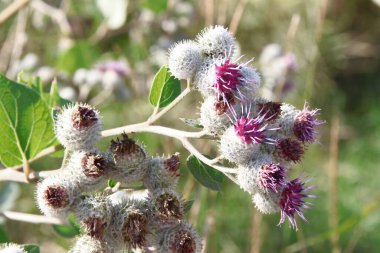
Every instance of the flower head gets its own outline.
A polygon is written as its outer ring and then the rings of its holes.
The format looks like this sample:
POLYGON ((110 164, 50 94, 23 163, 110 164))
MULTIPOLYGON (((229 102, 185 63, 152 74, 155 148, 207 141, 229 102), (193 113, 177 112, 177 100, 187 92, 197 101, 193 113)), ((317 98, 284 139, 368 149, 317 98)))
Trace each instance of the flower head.
POLYGON ((315 128, 324 123, 324 122, 317 119, 316 116, 318 115, 319 109, 309 110, 308 106, 309 105, 305 104, 304 109, 297 114, 294 120, 294 124, 293 129, 295 135, 300 141, 304 142, 308 142, 310 143, 315 141, 317 136, 317 132, 315 128))
POLYGON ((257 114, 264 116, 264 118, 266 121, 273 122, 277 120, 281 114, 281 103, 277 102, 264 102, 266 103, 261 103, 257 104, 258 109, 259 113, 257 114))
POLYGON ((124 224, 122 229, 122 233, 124 240, 129 246, 130 248, 135 249, 138 247, 143 247, 145 244, 146 240, 146 236, 148 232, 148 222, 146 214, 145 214, 139 210, 135 210, 129 212, 124 221, 124 224))
POLYGON ((192 77, 198 69, 201 64, 202 60, 201 50, 195 42, 191 41, 181 41, 172 47, 169 51, 169 57, 168 62, 169 68, 171 72, 176 78, 181 79, 187 79, 192 77))
POLYGON ((297 229, 297 225, 295 215, 296 214, 304 220, 307 221, 303 214, 303 208, 308 208, 307 202, 303 199, 307 198, 314 197, 313 195, 308 195, 307 193, 312 187, 305 188, 305 184, 298 178, 297 178, 287 183, 281 194, 280 200, 281 218, 279 224, 284 223, 286 218, 288 218, 291 227, 297 229))
POLYGON ((265 191, 271 190, 272 191, 277 192, 281 190, 285 185, 286 173, 286 169, 282 166, 279 164, 271 163, 269 164, 264 164, 261 168, 259 172, 259 186, 265 191))
POLYGON ((197 37, 197 41, 199 46, 203 53, 206 57, 215 58, 223 56, 227 53, 232 54, 235 48, 235 39, 231 33, 227 29, 222 26, 215 26, 213 27, 211 26, 206 28, 199 33, 197 37))
POLYGON ((55 131, 57 138, 64 147, 71 150, 92 150, 100 138, 101 124, 101 120, 99 114, 95 109, 90 106, 85 104, 78 103, 73 105, 70 105, 63 109, 57 116, 55 122, 55 131))

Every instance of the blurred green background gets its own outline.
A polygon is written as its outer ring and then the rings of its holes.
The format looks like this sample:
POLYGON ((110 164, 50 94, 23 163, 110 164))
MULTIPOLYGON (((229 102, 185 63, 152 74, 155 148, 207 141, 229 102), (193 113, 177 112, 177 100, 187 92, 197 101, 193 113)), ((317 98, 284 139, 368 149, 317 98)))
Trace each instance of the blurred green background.
MULTIPOLYGON (((282 99, 301 108, 306 100, 313 107, 322 108, 320 118, 328 122, 320 128, 320 143, 309 147, 303 162, 295 167, 292 172, 296 176, 303 173, 315 187, 312 193, 319 197, 310 201, 314 205, 305 213, 309 223, 300 222, 297 233, 286 225, 278 228, 279 214, 261 216, 256 212, 249 196, 226 179, 221 192, 213 192, 199 185, 182 165, 179 190, 185 198, 195 200, 188 219, 206 239, 206 252, 236 253, 283 252, 378 252, 380 247, 380 168, 380 2, 376 0, 250 0, 229 1, 225 0, 188 1, 174 0, 108 1, 109 8, 104 8, 104 1, 37 0, 28 2, 17 13, 0 24, 0 72, 13 79, 21 69, 24 76, 41 75, 44 82, 49 83, 53 77, 57 77, 62 96, 97 104, 97 108, 102 114, 105 129, 143 121, 153 112, 147 98, 152 78, 161 65, 166 64, 166 50, 179 39, 193 39, 205 26, 218 24, 228 26, 235 35, 246 60, 257 57, 253 65, 260 69, 258 58, 266 44, 277 43, 297 57, 297 69, 292 78, 295 88, 282 99), (76 85, 74 76, 77 69, 90 69, 107 60, 122 60, 129 72, 123 76, 122 91, 103 92, 109 88, 97 84, 88 89, 76 85)), ((74 240, 61 237, 48 225, 37 225, 2 219, 0 227, 0 239, 20 243, 38 243, 43 252, 66 252, 74 240)), ((0 208, 38 214, 33 197, 34 185, 12 184, 1 182, 0 208)), ((194 93, 161 120, 159 124, 194 131, 180 121, 179 117, 196 118, 201 99, 200 95, 194 93)), ((151 154, 170 154, 179 151, 183 165, 188 154, 176 140, 150 134, 137 134, 132 137, 144 142, 151 154)), ((51 157, 32 164, 34 170, 57 169, 61 159, 51 157)), ((217 155, 216 144, 209 140, 203 140, 196 143, 203 153, 217 155)), ((1 0, 0 13, 10 4, 19 1, 1 0)), ((103 148, 107 146, 109 139, 102 141, 103 148)))

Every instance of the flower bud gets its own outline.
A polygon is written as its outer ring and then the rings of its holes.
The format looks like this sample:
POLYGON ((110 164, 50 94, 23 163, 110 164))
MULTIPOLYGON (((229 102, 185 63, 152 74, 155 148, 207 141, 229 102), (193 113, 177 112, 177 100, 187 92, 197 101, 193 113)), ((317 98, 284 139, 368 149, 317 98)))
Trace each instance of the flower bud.
POLYGON ((296 163, 300 162, 303 156, 304 152, 304 147, 302 143, 302 142, 292 138, 286 138, 278 141, 275 148, 277 156, 287 162, 292 162, 296 163))
POLYGON ((169 51, 169 56, 168 63, 170 71, 172 75, 179 79, 187 79, 193 77, 195 73, 198 69, 202 62, 202 58, 201 51, 196 43, 192 41, 181 41, 173 46, 169 51))
POLYGON ((232 55, 234 51, 235 47, 235 39, 231 33, 227 29, 222 26, 210 26, 201 31, 196 38, 199 46, 205 56, 211 58, 216 58, 227 54, 232 55))
POLYGON ((318 115, 319 109, 309 110, 308 105, 305 103, 304 109, 298 113, 295 117, 294 121, 293 130, 294 134, 300 141, 312 143, 316 140, 318 134, 316 130, 316 127, 323 124, 324 122, 317 119, 316 116, 318 115))
POLYGON ((78 186, 76 182, 67 179, 61 174, 57 174, 46 178, 37 185, 36 198, 38 206, 42 213, 48 216, 57 217, 61 218, 66 217, 73 207, 74 202, 75 202, 81 193, 78 186))
POLYGON ((174 189, 176 187, 180 173, 179 169, 180 163, 178 154, 175 154, 168 158, 164 158, 158 157, 152 159, 149 164, 148 170, 144 178, 144 184, 147 189, 151 191, 162 188, 170 188, 174 189))
POLYGON ((90 106, 85 104, 78 103, 73 105, 70 105, 63 109, 57 116, 55 122, 55 131, 57 138, 64 147, 70 150, 92 150, 100 138, 101 132, 101 120, 99 114, 95 109, 90 106))

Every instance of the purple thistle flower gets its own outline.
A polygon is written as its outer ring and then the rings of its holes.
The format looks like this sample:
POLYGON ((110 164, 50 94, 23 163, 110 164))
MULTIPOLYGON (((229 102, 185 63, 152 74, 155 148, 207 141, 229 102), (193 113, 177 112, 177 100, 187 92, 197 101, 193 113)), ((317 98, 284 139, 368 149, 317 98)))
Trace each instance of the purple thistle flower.
POLYGON ((277 146, 276 144, 277 151, 280 157, 287 161, 291 161, 296 163, 301 161, 302 157, 304 153, 304 147, 302 143, 303 142, 297 141, 299 140, 289 138, 285 138, 278 141, 277 146))
POLYGON ((240 80, 242 76, 239 70, 240 69, 239 65, 232 63, 231 62, 229 58, 226 58, 222 64, 218 66, 219 65, 215 65, 215 76, 216 74, 215 80, 213 86, 220 94, 230 93, 232 90, 236 90, 238 85, 242 82, 240 80))
POLYGON ((315 128, 318 126, 323 124, 324 122, 317 119, 316 118, 317 114, 318 116, 319 109, 309 110, 308 106, 305 102, 304 109, 296 115, 294 122, 293 130, 295 135, 299 140, 303 142, 307 142, 311 143, 315 141, 318 133, 317 132, 315 128))
POLYGON ((266 191, 269 190, 276 192, 283 188, 286 184, 285 180, 286 176, 286 171, 284 167, 279 164, 269 163, 271 164, 266 164, 262 166, 260 171, 259 174, 259 185, 262 189, 266 191))
POLYGON ((284 223, 286 218, 289 220, 291 228, 298 230, 295 215, 297 213, 299 217, 305 221, 307 221, 303 214, 303 208, 308 208, 307 202, 305 202, 304 198, 316 197, 313 195, 305 194, 313 187, 311 186, 305 188, 305 183, 302 182, 300 178, 297 178, 287 183, 281 194, 280 201, 281 217, 279 225, 284 223))

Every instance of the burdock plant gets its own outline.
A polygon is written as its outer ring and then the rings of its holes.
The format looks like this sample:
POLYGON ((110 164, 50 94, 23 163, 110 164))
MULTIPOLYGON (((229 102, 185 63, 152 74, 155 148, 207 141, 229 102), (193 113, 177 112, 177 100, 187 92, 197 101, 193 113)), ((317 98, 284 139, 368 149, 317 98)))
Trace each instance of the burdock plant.
MULTIPOLYGON (((24 145, 22 140, 8 151, 17 150, 14 160, 6 156, 6 152, 1 152, 2 163, 9 167, 22 163, 26 177, 16 170, 6 169, 12 176, 7 179, 18 181, 39 181, 36 188, 36 201, 47 222, 59 223, 73 213, 83 231, 70 252, 98 253, 103 252, 120 252, 124 250, 166 253, 202 253, 201 237, 186 220, 186 200, 175 190, 180 174, 180 159, 178 153, 165 157, 151 157, 143 146, 128 135, 134 132, 146 132, 168 136, 178 140, 191 153, 186 163, 191 172, 202 169, 217 170, 209 177, 224 175, 250 195, 255 206, 263 213, 280 212, 280 225, 288 219, 291 227, 297 229, 297 216, 306 221, 303 211, 309 206, 305 198, 314 197, 307 192, 312 189, 301 178, 289 179, 289 171, 295 163, 300 163, 307 146, 317 141, 318 135, 317 129, 323 122, 317 119, 319 109, 309 109, 308 104, 301 110, 284 103, 269 101, 259 96, 260 74, 251 65, 251 61, 243 62, 234 59, 235 39, 229 31, 221 26, 205 28, 194 40, 180 41, 169 49, 168 67, 162 67, 155 77, 149 99, 154 108, 152 115, 144 122, 102 131, 101 114, 91 105, 79 103, 64 105, 52 92, 49 100, 36 90, 8 80, 1 76, 1 94, 8 99, 13 99, 11 95, 19 90, 32 94, 35 100, 26 102, 46 113, 38 116, 39 129, 20 120, 22 127, 30 131, 29 143, 24 145), (192 91, 200 91, 203 97, 199 121, 204 130, 196 132, 188 132, 154 124, 192 91), (61 168, 52 172, 36 173, 30 170, 29 162, 53 152, 58 148, 64 148, 65 154, 61 168), (221 157, 213 159, 207 157, 191 144, 190 139, 204 138, 216 140, 221 157), (111 141, 107 150, 103 151, 97 148, 98 141, 103 137, 118 136, 111 141), (49 105, 59 109, 54 112, 54 134, 61 145, 53 147, 54 139, 52 132, 49 105), (134 193, 124 190, 136 181, 141 183, 142 188, 134 193), (186 80, 188 86, 180 93, 180 80, 186 80), (44 146, 40 143, 47 140, 51 142, 44 146)), ((12 118, 24 116, 12 114, 12 109, 9 104, 0 110, 8 112, 10 127, 4 129, 14 129, 12 118)), ((210 186, 205 178, 201 178, 200 183, 215 190, 215 185, 210 186)), ((216 182, 221 182, 216 178, 210 178, 216 182)), ((38 113, 36 109, 28 113, 38 113)))

